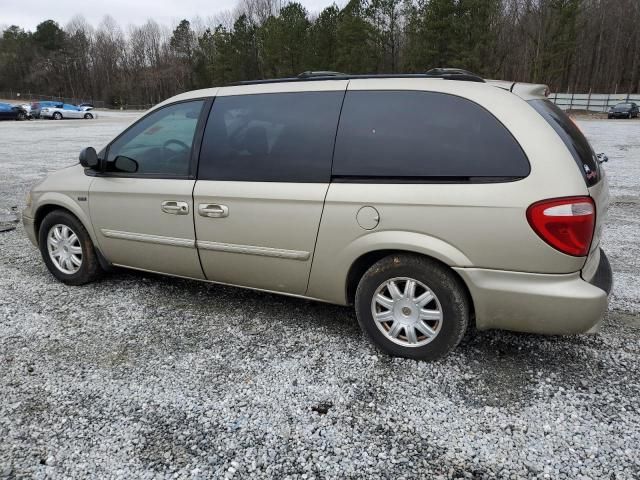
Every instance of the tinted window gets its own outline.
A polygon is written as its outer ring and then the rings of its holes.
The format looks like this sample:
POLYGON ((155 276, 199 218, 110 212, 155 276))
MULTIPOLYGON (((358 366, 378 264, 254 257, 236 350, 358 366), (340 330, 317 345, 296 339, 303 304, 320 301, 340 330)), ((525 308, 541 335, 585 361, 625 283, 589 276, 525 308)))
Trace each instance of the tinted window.
POLYGON ((559 107, 547 100, 531 100, 529 102, 555 130, 568 148, 579 167, 588 186, 596 184, 600 178, 599 164, 596 156, 588 141, 573 120, 562 111, 559 107))
POLYGON ((135 160, 138 165, 137 174, 150 174, 181 177, 189 175, 192 146, 198 120, 204 101, 195 101, 179 103, 156 110, 135 124, 118 138, 109 146, 106 171, 118 171, 116 161, 119 156, 135 160))
POLYGON ((199 179, 210 180, 305 182, 328 182, 330 178, 331 162, 337 124, 344 92, 307 92, 301 93, 264 94, 220 97, 216 98, 206 126, 200 158, 199 179))
POLYGON ((518 143, 500 122, 488 112, 477 104, 456 96, 431 92, 399 91, 354 91, 347 93, 342 111, 336 143, 333 174, 342 177, 435 178, 468 180, 468 177, 518 178, 527 176, 530 170, 528 161, 518 143))

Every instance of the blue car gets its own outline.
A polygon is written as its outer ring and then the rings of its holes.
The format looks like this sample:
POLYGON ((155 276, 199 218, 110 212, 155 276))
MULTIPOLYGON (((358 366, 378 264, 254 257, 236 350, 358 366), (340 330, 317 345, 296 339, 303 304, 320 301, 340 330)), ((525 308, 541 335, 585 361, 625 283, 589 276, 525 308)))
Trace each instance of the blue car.
POLYGON ((21 106, 16 105, 12 105, 5 103, 0 103, 0 120, 24 120, 28 118, 28 112, 21 106))

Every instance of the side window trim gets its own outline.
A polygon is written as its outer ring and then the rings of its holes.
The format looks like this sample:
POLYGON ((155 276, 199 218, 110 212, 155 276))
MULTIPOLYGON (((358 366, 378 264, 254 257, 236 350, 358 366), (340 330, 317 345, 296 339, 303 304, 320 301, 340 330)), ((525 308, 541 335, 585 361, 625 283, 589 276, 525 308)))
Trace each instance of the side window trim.
POLYGON ((160 173, 135 173, 131 174, 122 172, 105 172, 103 162, 103 170, 99 172, 93 172, 89 170, 85 170, 85 174, 92 176, 123 178, 173 179, 189 180, 196 179, 197 166, 199 155, 199 151, 206 122, 214 97, 209 96, 191 98, 170 103, 148 112, 111 140, 100 152, 101 158, 107 159, 112 144, 141 122, 151 115, 166 108, 172 107, 179 104, 197 101, 204 101, 199 115, 194 136, 189 164, 189 175, 171 175, 160 173))
POLYGON ((215 101, 215 97, 207 97, 204 103, 199 116, 194 137, 194 139, 191 150, 190 171, 189 179, 197 180, 199 167, 200 153, 206 126, 212 106, 215 101))
POLYGON ((200 180, 200 171, 202 152, 202 146, 204 142, 204 137, 207 125, 211 115, 211 111, 214 106, 217 96, 209 98, 203 109, 203 117, 199 119, 197 131, 197 137, 194 143, 193 153, 195 154, 195 159, 194 180, 200 180))

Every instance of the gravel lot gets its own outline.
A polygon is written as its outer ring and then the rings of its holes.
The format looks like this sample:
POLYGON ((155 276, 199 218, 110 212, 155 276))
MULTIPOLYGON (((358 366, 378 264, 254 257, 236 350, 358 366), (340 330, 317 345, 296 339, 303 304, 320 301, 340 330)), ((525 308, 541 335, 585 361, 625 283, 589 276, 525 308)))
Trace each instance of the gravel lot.
MULTIPOLYGON (((603 241, 615 272, 615 288, 604 327, 598 336, 548 337, 500 332, 471 332, 454 353, 436 365, 392 358, 377 353, 362 337, 351 309, 262 293, 118 270, 97 284, 70 288, 53 280, 20 226, 0 235, 0 477, 100 477, 373 478, 640 478, 640 121, 583 120, 581 126, 598 151, 608 152, 612 200, 609 223, 603 241)), ((81 146, 102 146, 136 116, 130 113, 106 113, 94 121, 0 122, 0 211, 22 206, 29 186, 50 171, 75 162, 81 146)))

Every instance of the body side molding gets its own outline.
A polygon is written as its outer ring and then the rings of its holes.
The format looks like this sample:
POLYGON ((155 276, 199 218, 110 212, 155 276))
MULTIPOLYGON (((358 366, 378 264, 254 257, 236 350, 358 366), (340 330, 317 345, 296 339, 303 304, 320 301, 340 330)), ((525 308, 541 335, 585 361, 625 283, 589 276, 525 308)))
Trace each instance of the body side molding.
POLYGON ((310 256, 310 252, 304 251, 282 249, 267 247, 246 245, 242 245, 199 240, 197 243, 197 247, 201 249, 215 251, 225 252, 246 254, 263 256, 306 261, 310 256))
POLYGON ((135 241, 151 243, 166 245, 186 247, 191 248, 195 248, 195 240, 189 239, 163 236, 129 232, 105 229, 101 229, 101 232, 105 237, 119 239, 135 241))

